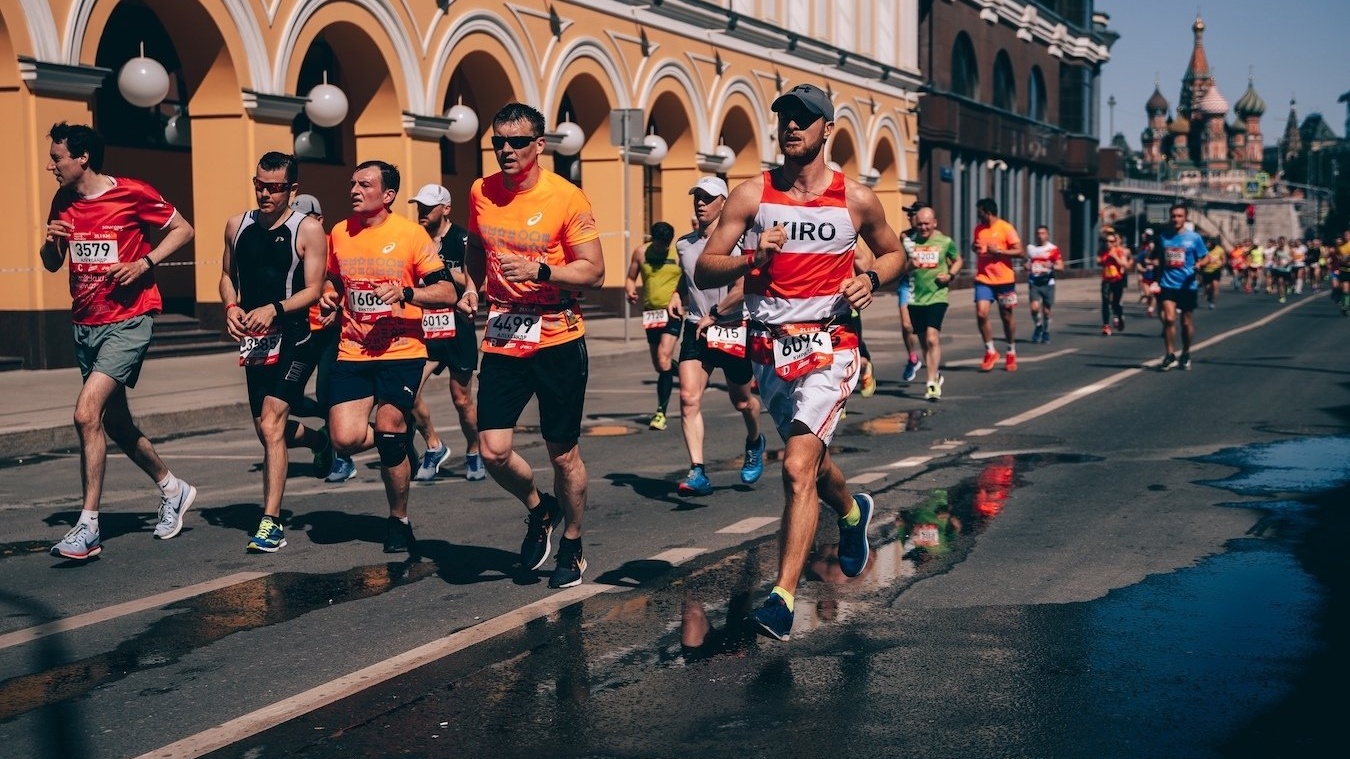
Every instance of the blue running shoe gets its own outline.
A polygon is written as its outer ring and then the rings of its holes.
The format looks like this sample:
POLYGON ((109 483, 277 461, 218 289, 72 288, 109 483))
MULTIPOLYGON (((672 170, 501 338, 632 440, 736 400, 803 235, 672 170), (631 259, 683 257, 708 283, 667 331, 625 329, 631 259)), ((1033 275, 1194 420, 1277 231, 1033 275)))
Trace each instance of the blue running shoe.
POLYGON ((679 494, 684 495, 704 496, 709 495, 713 492, 713 487, 702 466, 692 467, 684 480, 679 483, 678 490, 679 494))
POLYGON ((766 446, 766 437, 761 434, 754 445, 746 448, 743 464, 740 474, 741 481, 746 484, 753 484, 761 478, 763 471, 763 458, 766 446))
POLYGON ((287 544, 281 526, 270 516, 263 516, 255 535, 250 538, 245 548, 250 551, 271 553, 275 552, 287 544))
POLYGON ((906 382, 912 382, 917 376, 918 372, 923 366, 923 361, 916 356, 913 360, 907 361, 903 374, 903 380, 906 382))
POLYGON ((859 576, 867 565, 870 552, 867 537, 867 531, 873 511, 873 499, 868 494, 854 494, 854 500, 860 510, 860 517, 856 526, 846 527, 841 520, 839 526, 840 535, 839 544, 839 565, 842 572, 850 578, 859 576))
POLYGON ((341 483, 356 477, 356 470, 352 459, 340 456, 334 458, 332 469, 325 478, 325 482, 332 483, 341 483))
POLYGON ((99 531, 88 523, 79 522, 56 544, 51 547, 50 554, 55 557, 61 557, 74 560, 85 560, 93 558, 101 553, 101 545, 99 531))
POLYGON ((486 479, 486 469, 479 453, 470 453, 465 455, 465 478, 469 481, 480 481, 486 479))
POLYGON ((411 479, 414 481, 423 482, 435 480, 441 466, 450 457, 450 447, 443 443, 439 448, 426 450, 418 467, 411 479))
POLYGON ((761 633, 780 641, 789 641, 794 618, 794 612, 788 609, 784 600, 777 593, 771 593, 761 606, 750 613, 751 620, 758 625, 761 633))

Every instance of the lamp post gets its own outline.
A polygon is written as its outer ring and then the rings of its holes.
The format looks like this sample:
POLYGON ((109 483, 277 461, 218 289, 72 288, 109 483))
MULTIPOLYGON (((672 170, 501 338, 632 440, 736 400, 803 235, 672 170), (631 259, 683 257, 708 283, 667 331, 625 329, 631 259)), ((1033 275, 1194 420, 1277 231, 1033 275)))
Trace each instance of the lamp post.
POLYGON ((1108 145, 1114 138, 1115 133, 1114 124, 1114 107, 1116 106, 1117 102, 1113 94, 1109 96, 1107 101, 1109 117, 1109 132, 1107 136, 1108 145))

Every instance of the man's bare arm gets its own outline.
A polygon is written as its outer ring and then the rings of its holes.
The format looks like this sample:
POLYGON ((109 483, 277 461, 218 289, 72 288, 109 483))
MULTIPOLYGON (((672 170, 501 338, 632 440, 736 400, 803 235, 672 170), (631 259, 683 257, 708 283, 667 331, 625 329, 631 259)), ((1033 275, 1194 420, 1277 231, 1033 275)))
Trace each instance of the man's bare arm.
POLYGON ((764 265, 786 239, 785 233, 771 234, 774 230, 767 230, 760 237, 755 256, 731 256, 758 212, 763 179, 757 178, 738 185, 729 195, 720 218, 699 258, 693 275, 694 285, 702 290, 730 284, 755 267, 764 265))

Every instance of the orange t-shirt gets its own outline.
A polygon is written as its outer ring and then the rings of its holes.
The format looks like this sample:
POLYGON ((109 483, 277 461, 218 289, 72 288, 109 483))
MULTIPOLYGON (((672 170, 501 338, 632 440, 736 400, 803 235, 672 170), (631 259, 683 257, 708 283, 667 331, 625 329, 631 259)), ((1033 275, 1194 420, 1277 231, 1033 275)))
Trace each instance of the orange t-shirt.
MULTIPOLYGON (((1012 225, 1003 219, 995 218, 991 225, 980 224, 974 229, 975 241, 984 245, 986 250, 993 249, 1004 251, 1020 244, 1020 239, 1012 225)), ((1015 273, 1007 257, 988 253, 978 254, 975 281, 991 285, 1011 284, 1015 282, 1015 273)))
MULTIPOLYGON (((577 292, 562 289, 548 282, 509 282, 502 276, 499 255, 514 254, 542 262, 556 269, 576 259, 573 247, 599 238, 590 201, 581 189, 551 171, 542 170, 538 182, 528 190, 514 193, 505 187, 500 173, 475 181, 470 192, 469 229, 481 242, 487 258, 483 297, 491 309, 508 311, 513 307, 522 308, 525 313, 541 315, 537 347, 550 347, 580 338, 585 334, 580 311, 574 302, 577 292)), ((514 340, 494 339, 490 324, 482 346, 485 352, 526 356, 514 340)))
POLYGON ((338 359, 347 361, 414 359, 427 357, 421 322, 421 308, 399 303, 388 305, 376 302, 371 292, 378 283, 392 281, 403 287, 415 286, 420 279, 444 268, 436 246, 420 225, 400 215, 390 214, 383 222, 371 227, 363 226, 355 216, 336 226, 329 234, 328 273, 340 278, 343 288, 343 305, 338 359))

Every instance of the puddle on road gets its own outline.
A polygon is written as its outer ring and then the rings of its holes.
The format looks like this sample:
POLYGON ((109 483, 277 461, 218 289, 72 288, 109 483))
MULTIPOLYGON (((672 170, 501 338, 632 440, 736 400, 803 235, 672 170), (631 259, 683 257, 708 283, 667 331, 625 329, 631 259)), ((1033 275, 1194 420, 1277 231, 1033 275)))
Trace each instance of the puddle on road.
POLYGON ((1234 467, 1241 471, 1221 480, 1201 481, 1206 485, 1231 491, 1240 495, 1271 495, 1322 492, 1350 482, 1350 436, 1299 438, 1226 450, 1194 460, 1234 467))
POLYGON ((858 430, 868 436, 891 435, 922 430, 920 422, 931 415, 932 411, 924 410, 915 411, 903 411, 884 415, 865 421, 858 425, 858 430))

